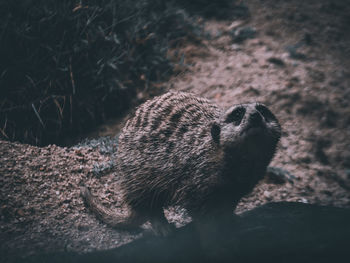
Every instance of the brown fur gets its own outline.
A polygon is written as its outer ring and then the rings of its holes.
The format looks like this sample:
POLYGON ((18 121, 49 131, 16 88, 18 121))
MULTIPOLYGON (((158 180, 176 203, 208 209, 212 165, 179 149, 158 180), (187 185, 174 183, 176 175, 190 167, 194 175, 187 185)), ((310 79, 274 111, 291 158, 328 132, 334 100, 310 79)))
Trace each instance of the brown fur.
POLYGON ((134 116, 126 122, 119 138, 119 146, 117 154, 117 172, 122 176, 121 186, 125 193, 124 198, 131 211, 130 215, 126 217, 114 215, 95 202, 87 189, 83 189, 82 193, 86 202, 104 222, 115 227, 135 227, 149 219, 159 235, 168 233, 170 227, 163 214, 163 208, 172 205, 179 205, 186 208, 195 221, 207 216, 215 217, 216 213, 231 213, 241 197, 250 192, 259 180, 264 176, 266 168, 273 157, 281 133, 281 129, 276 118, 264 105, 255 103, 236 105, 225 111, 212 104, 208 100, 197 98, 191 94, 176 92, 170 92, 146 102, 137 109, 134 116))

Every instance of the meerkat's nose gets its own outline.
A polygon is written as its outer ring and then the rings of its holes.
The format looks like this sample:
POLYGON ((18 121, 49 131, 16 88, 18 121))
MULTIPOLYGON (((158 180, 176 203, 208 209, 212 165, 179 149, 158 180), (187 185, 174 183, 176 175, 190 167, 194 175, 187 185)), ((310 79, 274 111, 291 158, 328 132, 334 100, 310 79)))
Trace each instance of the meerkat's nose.
POLYGON ((255 126, 259 126, 261 125, 263 120, 261 114, 258 112, 256 111, 252 113, 251 114, 249 117, 249 121, 251 125, 255 126))

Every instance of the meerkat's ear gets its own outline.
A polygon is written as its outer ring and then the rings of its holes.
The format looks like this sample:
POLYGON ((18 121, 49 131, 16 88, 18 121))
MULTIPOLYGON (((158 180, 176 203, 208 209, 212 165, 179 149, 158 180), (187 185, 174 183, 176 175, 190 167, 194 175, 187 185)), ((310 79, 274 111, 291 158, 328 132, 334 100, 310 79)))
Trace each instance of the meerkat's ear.
POLYGON ((220 140, 220 134, 221 130, 219 124, 215 122, 213 124, 212 122, 211 130, 211 134, 213 139, 215 143, 219 144, 220 140))

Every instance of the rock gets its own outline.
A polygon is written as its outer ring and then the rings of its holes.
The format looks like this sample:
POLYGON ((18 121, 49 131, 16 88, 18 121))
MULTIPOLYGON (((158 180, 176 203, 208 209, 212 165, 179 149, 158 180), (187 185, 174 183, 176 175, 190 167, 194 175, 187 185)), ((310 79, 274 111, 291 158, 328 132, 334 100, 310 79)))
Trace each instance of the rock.
POLYGON ((317 138, 315 144, 315 157, 323 164, 329 164, 329 159, 327 155, 324 150, 326 148, 330 146, 331 142, 329 139, 323 138, 317 138))
POLYGON ((265 198, 268 200, 271 200, 271 192, 267 191, 263 191, 265 192, 263 193, 265 198))
POLYGON ((265 181, 267 182, 265 183, 278 184, 283 184, 287 182, 287 181, 293 184, 293 179, 295 179, 295 178, 291 173, 284 169, 279 167, 275 167, 269 166, 267 169, 265 181))
POLYGON ((303 60, 307 59, 306 58, 306 55, 298 51, 298 48, 302 45, 299 43, 295 45, 290 45, 286 47, 286 51, 288 52, 290 57, 294 59, 303 60))
POLYGON ((279 58, 274 57, 270 57, 267 61, 278 66, 283 67, 285 66, 285 64, 283 60, 279 58))
POLYGON ((247 39, 251 39, 255 38, 257 33, 256 29, 255 29, 251 27, 241 27, 243 28, 234 29, 231 31, 231 35, 233 42, 238 43, 240 43, 246 40, 247 39))

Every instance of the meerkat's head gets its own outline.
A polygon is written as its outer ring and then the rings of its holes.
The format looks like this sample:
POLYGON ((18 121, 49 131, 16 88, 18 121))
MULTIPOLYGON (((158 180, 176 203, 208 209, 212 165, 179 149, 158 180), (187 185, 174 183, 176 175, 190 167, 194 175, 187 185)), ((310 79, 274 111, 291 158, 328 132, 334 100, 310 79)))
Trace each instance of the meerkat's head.
POLYGON ((211 134, 214 141, 218 144, 226 151, 249 156, 264 155, 270 159, 273 157, 276 147, 281 135, 281 127, 275 115, 264 105, 260 103, 250 103, 237 105, 230 108, 222 115, 220 119, 213 123, 211 129, 211 134))

